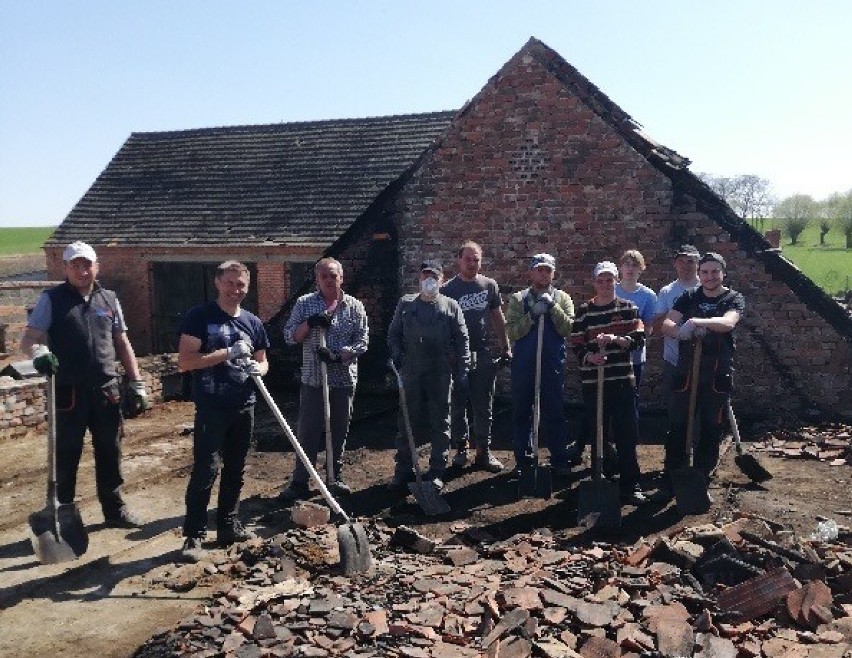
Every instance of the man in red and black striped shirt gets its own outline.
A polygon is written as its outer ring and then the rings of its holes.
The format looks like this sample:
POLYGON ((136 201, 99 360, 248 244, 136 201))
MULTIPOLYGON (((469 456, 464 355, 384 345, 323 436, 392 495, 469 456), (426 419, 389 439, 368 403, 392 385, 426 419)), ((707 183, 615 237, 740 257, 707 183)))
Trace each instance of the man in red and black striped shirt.
MULTIPOLYGON (((579 306, 571 336, 571 344, 581 364, 582 387, 588 427, 595 427, 597 412, 597 389, 598 367, 603 366, 604 383, 603 419, 605 428, 611 426, 618 453, 619 486, 623 503, 643 504, 648 500, 639 485, 640 473, 636 451, 638 436, 635 408, 635 382, 631 360, 631 351, 643 347, 645 340, 645 331, 637 306, 632 302, 616 297, 615 290, 618 274, 617 266, 609 260, 596 264, 593 272, 595 295, 591 300, 579 306)), ((596 456, 596 449, 593 443, 593 460, 596 456)))

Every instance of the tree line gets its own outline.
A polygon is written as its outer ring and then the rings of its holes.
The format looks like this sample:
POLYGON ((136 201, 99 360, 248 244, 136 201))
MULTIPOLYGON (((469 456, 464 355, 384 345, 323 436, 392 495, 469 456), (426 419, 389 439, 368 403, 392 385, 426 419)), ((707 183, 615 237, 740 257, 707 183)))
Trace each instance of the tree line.
POLYGON ((819 227, 820 245, 825 245, 826 235, 833 230, 845 236, 845 249, 852 249, 852 188, 844 193, 835 193, 822 200, 817 200, 806 194, 796 194, 780 199, 773 196, 770 181, 753 174, 731 176, 717 176, 706 173, 697 173, 699 178, 730 205, 738 215, 762 230, 767 219, 774 219, 775 223, 790 239, 792 245, 796 245, 803 231, 813 224, 819 227))

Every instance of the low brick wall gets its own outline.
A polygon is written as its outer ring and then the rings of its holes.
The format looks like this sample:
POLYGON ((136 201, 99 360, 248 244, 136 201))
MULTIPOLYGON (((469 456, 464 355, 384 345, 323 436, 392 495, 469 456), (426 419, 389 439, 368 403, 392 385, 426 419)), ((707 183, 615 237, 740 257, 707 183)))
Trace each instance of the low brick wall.
MULTIPOLYGON (((43 378, 24 380, 15 380, 9 377, 0 377, 0 441, 19 437, 31 432, 46 432, 46 414, 44 390, 45 382, 43 378)), ((179 383, 181 376, 177 371, 177 354, 165 354, 139 358, 139 365, 147 388, 154 402, 178 396, 181 388, 179 383)))

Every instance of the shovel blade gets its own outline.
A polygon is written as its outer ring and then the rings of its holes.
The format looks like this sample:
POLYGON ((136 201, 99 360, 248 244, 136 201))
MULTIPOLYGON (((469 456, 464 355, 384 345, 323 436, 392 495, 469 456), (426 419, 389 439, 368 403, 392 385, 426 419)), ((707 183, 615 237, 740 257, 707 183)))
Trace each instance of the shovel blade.
POLYGON ((61 505, 54 509, 49 507, 30 515, 29 520, 31 535, 31 540, 36 557, 44 564, 53 564, 73 560, 85 553, 88 547, 88 537, 78 509, 75 504, 61 505))
POLYGON ((605 529, 618 529, 621 525, 621 508, 620 493, 617 483, 604 479, 594 479, 581 482, 578 487, 578 524, 588 528, 605 529))
POLYGON ((442 498, 436 486, 431 481, 419 480, 408 484, 409 489, 418 504, 424 513, 428 516, 439 516, 448 513, 451 509, 447 502, 442 498))
POLYGON ((688 467, 672 471, 672 483, 678 511, 683 515, 703 514, 709 510, 711 505, 706 477, 702 470, 692 467, 688 467))
POLYGON ((369 542, 363 525, 359 523, 347 523, 339 526, 337 530, 337 534, 340 557, 340 566, 344 575, 350 575, 367 572, 372 565, 372 557, 369 542))
POLYGON ((735 457, 735 463, 740 471, 753 482, 758 483, 766 482, 774 477, 768 470, 767 471, 753 455, 742 454, 735 457))
POLYGON ((522 463, 520 467, 520 476, 518 480, 518 498, 541 498, 546 500, 551 498, 553 490, 552 481, 552 471, 550 466, 541 465, 534 461, 522 463))

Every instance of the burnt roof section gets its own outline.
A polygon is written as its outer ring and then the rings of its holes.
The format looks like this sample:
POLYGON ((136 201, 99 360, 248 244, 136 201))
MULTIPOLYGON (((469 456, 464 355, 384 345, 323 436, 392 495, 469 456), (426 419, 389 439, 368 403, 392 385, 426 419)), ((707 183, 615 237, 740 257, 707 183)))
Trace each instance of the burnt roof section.
POLYGON ((226 240, 229 245, 283 244, 326 247, 343 234, 384 188, 401 175, 450 125, 454 111, 369 118, 214 128, 181 131, 133 133, 47 242, 48 247, 80 239, 96 245, 214 245, 226 240))

